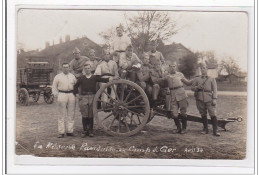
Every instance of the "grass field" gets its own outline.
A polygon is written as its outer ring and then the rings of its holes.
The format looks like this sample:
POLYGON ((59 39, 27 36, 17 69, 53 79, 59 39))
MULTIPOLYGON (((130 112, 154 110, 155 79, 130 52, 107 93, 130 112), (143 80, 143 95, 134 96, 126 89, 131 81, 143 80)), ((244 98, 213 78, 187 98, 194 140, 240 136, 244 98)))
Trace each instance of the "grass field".
MULTIPOLYGON (((16 118, 16 140, 18 144, 16 146, 16 154, 20 155, 24 155, 28 154, 36 156, 47 157, 88 157, 111 158, 152 158, 175 159, 243 159, 246 155, 246 103, 247 105, 246 97, 230 96, 220 96, 218 99, 218 118, 236 117, 241 116, 244 121, 240 123, 236 122, 230 123, 226 126, 230 131, 220 131, 221 137, 214 137, 212 134, 212 128, 210 125, 210 134, 206 135, 201 135, 202 124, 192 122, 188 122, 188 133, 180 135, 172 134, 172 130, 175 128, 173 120, 157 116, 137 134, 128 138, 114 137, 108 135, 95 125, 95 137, 91 138, 81 138, 80 133, 82 129, 80 112, 77 111, 75 119, 75 137, 65 137, 61 139, 57 139, 57 116, 59 115, 56 104, 46 105, 41 98, 39 103, 32 103, 28 106, 21 106, 17 103, 16 118)), ((189 98, 189 105, 188 113, 198 115, 198 112, 195 106, 195 102, 193 98, 189 98)))

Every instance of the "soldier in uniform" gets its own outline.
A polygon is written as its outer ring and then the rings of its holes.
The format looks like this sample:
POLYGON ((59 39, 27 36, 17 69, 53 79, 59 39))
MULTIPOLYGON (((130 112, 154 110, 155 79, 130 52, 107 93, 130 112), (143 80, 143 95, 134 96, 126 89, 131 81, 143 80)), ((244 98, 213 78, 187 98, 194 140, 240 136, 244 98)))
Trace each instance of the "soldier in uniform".
POLYGON ((150 49, 151 49, 148 53, 148 54, 153 56, 160 62, 160 66, 164 65, 165 64, 165 60, 161 52, 160 52, 156 50, 157 46, 157 42, 154 40, 153 39, 150 43, 150 49))
POLYGON ((148 91, 149 95, 152 91, 151 88, 148 87, 148 83, 150 76, 150 61, 148 53, 144 53, 143 56, 142 61, 143 63, 141 68, 137 73, 137 77, 138 79, 137 84, 139 84, 144 90, 148 91))
POLYGON ((186 79, 182 73, 181 72, 177 72, 177 66, 176 62, 171 62, 169 65, 169 75, 165 76, 165 78, 164 78, 167 82, 170 90, 171 100, 170 105, 171 115, 174 120, 177 127, 177 130, 173 132, 176 133, 182 133, 180 134, 186 133, 187 121, 187 116, 186 114, 188 105, 187 96, 187 95, 183 86, 183 83, 189 85, 190 85, 190 81, 186 79), (179 120, 179 119, 181 119, 182 127, 179 120), (179 111, 180 108, 180 117, 178 112, 179 111))
MULTIPOLYGON (((104 52, 103 60, 97 67, 95 71, 94 75, 100 75, 109 74, 116 77, 119 77, 118 68, 116 62, 111 59, 111 56, 109 50, 105 49, 104 52)), ((108 99, 107 95, 103 93, 102 96, 102 100, 106 102, 108 101, 108 99)), ((111 92, 111 97, 115 98, 115 93, 112 89, 111 92)), ((102 103, 103 107, 107 106, 106 105, 106 103, 102 103)), ((104 83, 100 83, 100 86, 104 85, 104 83)), ((115 88, 116 90, 116 85, 115 88)))
POLYGON ((76 46, 74 50, 73 49, 73 53, 74 59, 68 64, 70 65, 71 73, 77 78, 78 78, 82 75, 83 67, 86 61, 89 61, 89 58, 85 56, 81 56, 80 53, 80 51, 76 46))
POLYGON ((119 63, 119 67, 120 77, 123 78, 129 78, 130 80, 135 82, 136 71, 133 68, 133 66, 138 64, 138 63, 142 64, 141 60, 139 59, 135 53, 133 53, 133 49, 132 45, 128 45, 125 52, 120 55, 119 63))
POLYGON ((97 56, 96 58, 95 51, 94 49, 90 49, 88 55, 89 58, 93 65, 92 66, 92 72, 94 73, 97 67, 102 61, 103 60, 100 60, 97 56))
POLYGON ((160 82, 162 81, 160 81, 163 77, 163 71, 160 65, 160 61, 156 59, 154 55, 150 55, 150 65, 151 63, 150 72, 150 84, 152 87, 152 97, 153 101, 154 101, 158 99, 158 95, 160 90, 160 82))
POLYGON ((203 129, 202 134, 208 134, 208 125, 207 112, 208 112, 211 118, 213 127, 213 135, 217 136, 221 136, 220 135, 217 131, 217 123, 218 123, 216 115, 217 92, 217 87, 216 80, 213 78, 208 76, 207 73, 207 67, 203 62, 200 66, 202 75, 198 77, 197 77, 193 80, 192 89, 195 93, 196 102, 197 108, 199 111, 201 115, 203 122, 203 129))

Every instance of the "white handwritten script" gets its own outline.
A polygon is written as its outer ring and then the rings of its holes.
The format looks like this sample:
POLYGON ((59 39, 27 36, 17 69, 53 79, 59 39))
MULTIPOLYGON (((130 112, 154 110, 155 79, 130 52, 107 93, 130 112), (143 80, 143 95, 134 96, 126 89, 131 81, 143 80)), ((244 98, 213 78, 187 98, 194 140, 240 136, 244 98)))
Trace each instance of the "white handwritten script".
MULTIPOLYGON (((136 146, 132 146, 125 148, 118 147, 114 146, 103 146, 98 144, 94 145, 90 145, 86 142, 81 144, 81 145, 70 144, 66 145, 50 142, 43 144, 38 141, 34 143, 34 149, 41 149, 60 150, 69 150, 88 151, 107 152, 134 152, 147 153, 151 152, 156 153, 154 152, 169 153, 173 153, 178 149, 168 146, 159 146, 147 147, 141 148, 136 146)), ((184 148, 184 150, 183 151, 187 153, 196 152, 203 152, 203 149, 201 148, 195 147, 193 148, 184 148)))

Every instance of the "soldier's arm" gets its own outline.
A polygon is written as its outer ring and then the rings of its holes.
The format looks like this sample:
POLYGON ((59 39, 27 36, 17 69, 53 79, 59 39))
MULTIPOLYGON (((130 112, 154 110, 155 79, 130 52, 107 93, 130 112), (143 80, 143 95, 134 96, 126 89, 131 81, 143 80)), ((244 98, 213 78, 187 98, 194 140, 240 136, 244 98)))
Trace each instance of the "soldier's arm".
POLYGON ((164 63, 165 65, 165 60, 161 52, 160 54, 160 59, 163 65, 164 63))
POLYGON ((70 71, 75 77, 76 73, 74 71, 74 64, 73 59, 69 64, 70 71))
POLYGON ((217 84, 215 78, 212 78, 212 84, 211 82, 213 94, 212 97, 213 99, 217 99, 217 84))
POLYGON ((191 88, 192 91, 197 91, 198 89, 198 82, 196 78, 195 78, 192 83, 191 88))
POLYGON ((184 84, 189 86, 192 85, 193 80, 187 80, 183 74, 181 73, 180 72, 181 80, 184 84))
POLYGON ((58 76, 56 75, 53 81, 52 90, 53 95, 56 97, 58 94, 58 76))
POLYGON ((118 67, 116 63, 115 63, 113 67, 114 69, 114 73, 115 77, 119 77, 118 67))
POLYGON ((94 75, 101 75, 102 71, 101 73, 101 65, 99 64, 96 69, 94 73, 94 75))
POLYGON ((195 79, 187 80, 186 78, 182 78, 181 80, 185 85, 190 86, 191 86, 194 80, 195 79))
POLYGON ((78 89, 82 81, 82 77, 80 77, 75 84, 73 89, 73 93, 74 95, 78 94, 78 89))

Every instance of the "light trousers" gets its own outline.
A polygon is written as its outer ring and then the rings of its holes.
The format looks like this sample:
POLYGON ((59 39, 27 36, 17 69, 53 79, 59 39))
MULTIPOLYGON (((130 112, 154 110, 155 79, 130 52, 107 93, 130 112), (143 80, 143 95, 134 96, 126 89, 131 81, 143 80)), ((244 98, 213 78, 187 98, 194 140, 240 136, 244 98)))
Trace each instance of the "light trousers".
POLYGON ((73 133, 74 125, 74 121, 75 111, 76 101, 75 97, 73 93, 60 93, 59 92, 57 102, 58 100, 58 105, 60 114, 58 118, 58 130, 59 134, 65 134, 65 132, 69 133, 73 133))

